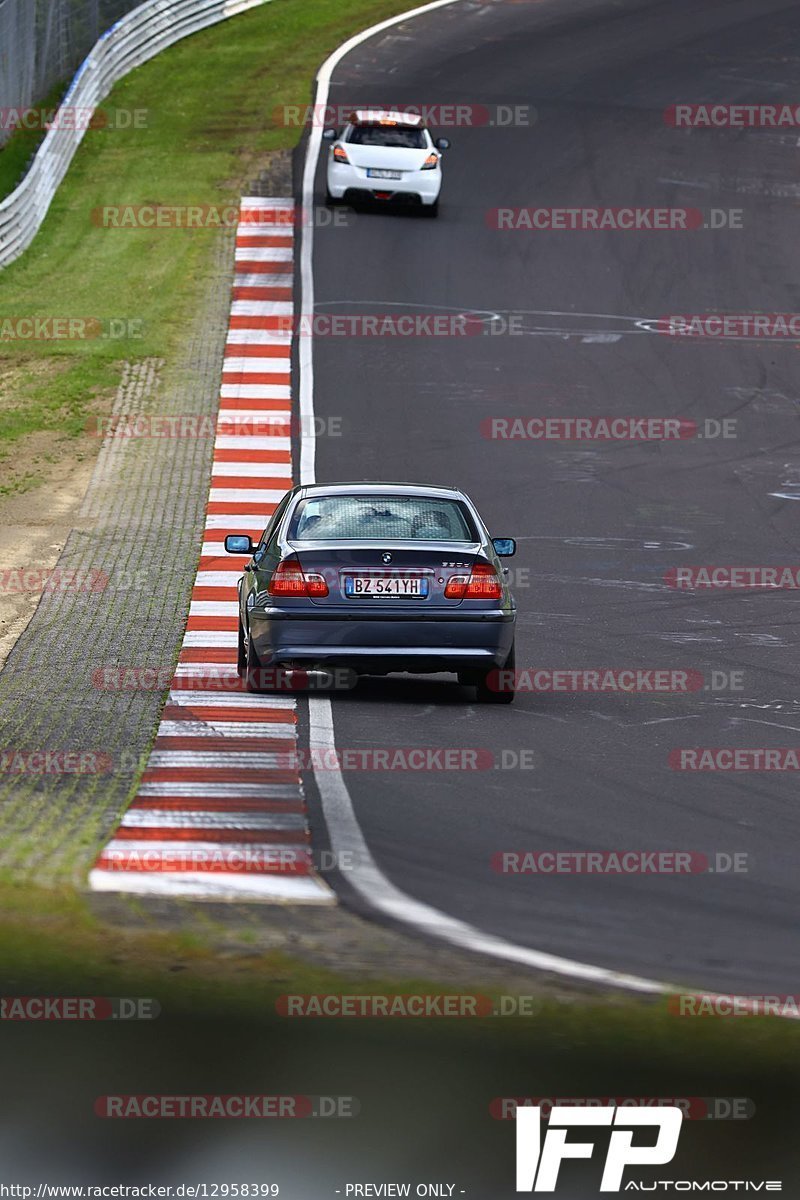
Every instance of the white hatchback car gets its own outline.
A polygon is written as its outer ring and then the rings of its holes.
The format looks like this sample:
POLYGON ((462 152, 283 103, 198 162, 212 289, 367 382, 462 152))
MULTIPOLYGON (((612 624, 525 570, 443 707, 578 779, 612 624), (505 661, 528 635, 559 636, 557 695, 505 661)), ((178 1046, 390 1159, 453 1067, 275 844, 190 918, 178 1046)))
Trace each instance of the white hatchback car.
POLYGON ((447 138, 433 139, 418 114, 376 109, 354 111, 340 135, 335 129, 325 129, 322 137, 332 144, 327 166, 327 199, 330 204, 338 201, 418 204, 427 216, 437 216, 442 179, 441 162, 442 153, 450 144, 447 138))

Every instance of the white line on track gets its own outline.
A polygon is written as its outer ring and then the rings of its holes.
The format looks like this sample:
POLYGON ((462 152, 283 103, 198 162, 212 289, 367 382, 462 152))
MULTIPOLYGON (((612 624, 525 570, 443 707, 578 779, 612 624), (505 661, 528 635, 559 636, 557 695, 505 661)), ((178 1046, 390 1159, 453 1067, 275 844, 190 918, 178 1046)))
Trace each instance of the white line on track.
POLYGON ((266 523, 264 516, 256 514, 231 515, 223 514, 210 514, 206 520, 206 530, 217 529, 225 531, 232 530, 247 532, 248 528, 256 531, 260 537, 266 523))
POLYGON ((276 477, 286 478, 287 484, 287 490, 290 484, 292 471, 291 464, 282 462, 243 462, 215 461, 213 465, 213 472, 212 479, 215 475, 248 477, 263 479, 265 475, 276 477))
POLYGON ((180 812, 169 810, 139 809, 128 809, 120 823, 123 828, 196 828, 247 830, 296 831, 305 829, 305 818, 303 814, 283 814, 240 812, 226 810, 208 812, 195 810, 180 812))
POLYGON ((237 632, 192 630, 184 635, 183 647, 192 648, 225 647, 232 648, 237 647, 237 632))
MULTIPOLYGON (((190 601, 189 616, 204 616, 208 617, 223 616, 237 616, 238 610, 238 600, 234 597, 229 601, 225 602, 221 601, 190 601)), ((213 542, 212 547, 207 553, 219 553, 219 546, 213 542)))
POLYGON ((237 357, 229 356, 224 359, 223 374, 236 373, 248 374, 259 373, 288 373, 291 358, 287 355, 282 357, 237 357))
POLYGON ((151 798, 168 797, 178 794, 185 798, 200 799, 223 799, 234 798, 240 800, 248 799, 292 801, 302 799, 300 784, 294 784, 197 782, 147 782, 140 785, 136 798, 151 798))
MULTIPOLYGON (((243 503, 252 502, 252 492, 246 489, 231 489, 216 487, 212 487, 210 493, 210 503, 243 503)), ((271 491, 259 490, 259 498, 264 501, 275 504, 285 495, 285 489, 271 491)), ((198 579, 199 583, 209 583, 209 579, 198 579)), ((262 520, 262 529, 266 522, 262 520)))
MULTIPOLYGON (((91 873, 91 886, 94 891, 121 891, 121 875, 124 875, 124 890, 129 893, 187 897, 208 900, 216 899, 230 901, 232 897, 230 875, 221 874, 184 872, 163 874, 151 871, 133 872, 95 868, 91 873)), ((328 903, 329 890, 318 878, 294 875, 250 874, 236 874, 234 899, 239 900, 264 900, 289 904, 308 903, 328 903)))
POLYGON ((233 316, 291 316, 293 308, 291 301, 267 300, 234 300, 231 305, 231 312, 233 316))
POLYGON ((238 265, 239 261, 262 262, 290 262, 293 258, 293 251, 291 246, 283 247, 267 247, 249 246, 239 243, 235 251, 235 261, 238 265))
POLYGON ((238 722, 233 721, 169 720, 162 719, 159 728, 158 737, 172 736, 213 737, 219 736, 234 739, 241 737, 254 737, 280 740, 293 739, 296 733, 296 727, 292 724, 286 724, 269 721, 265 722, 246 721, 238 722))
POLYGON ((233 384, 227 383, 220 386, 220 396, 224 398, 233 398, 247 400, 257 399, 272 400, 289 400, 291 396, 291 391, 288 384, 256 384, 243 382, 233 384))
MULTIPOLYGON (((284 346, 288 357, 292 335, 290 331, 275 330, 273 331, 263 331, 262 336, 259 340, 261 345, 284 346)), ((232 329, 228 331, 227 340, 229 345, 251 344, 251 337, 249 329, 232 329)))
MULTIPOLYGON (((295 705, 293 697, 276 695, 262 696, 253 693, 239 692, 233 694, 211 690, 198 689, 193 691, 174 690, 170 692, 168 703, 190 707, 201 706, 228 706, 265 712, 272 710, 285 710, 294 711, 295 705)), ((234 671, 232 677, 237 678, 234 671)))
POLYGON ((311 856, 308 845, 304 843, 251 842, 225 842, 211 841, 205 842, 196 838, 189 840, 172 839, 161 841, 150 838, 143 840, 128 837, 110 841, 104 850, 106 857, 113 853, 160 851, 171 854, 189 853, 195 849, 212 850, 228 855, 253 853, 254 850, 277 861, 299 858, 309 861, 311 856))
POLYGON ((283 766, 288 755, 279 751, 256 752, 244 750, 217 751, 181 750, 162 750, 156 749, 151 754, 148 764, 149 768, 182 767, 220 767, 241 768, 255 772, 260 769, 270 770, 283 766))
POLYGON ((250 428, 254 422, 261 422, 261 429, 265 422, 269 422, 271 427, 283 424, 288 426, 290 422, 290 413, 282 409, 243 409, 238 406, 223 408, 216 428, 224 427, 228 433, 231 429, 241 428, 246 431, 250 428))

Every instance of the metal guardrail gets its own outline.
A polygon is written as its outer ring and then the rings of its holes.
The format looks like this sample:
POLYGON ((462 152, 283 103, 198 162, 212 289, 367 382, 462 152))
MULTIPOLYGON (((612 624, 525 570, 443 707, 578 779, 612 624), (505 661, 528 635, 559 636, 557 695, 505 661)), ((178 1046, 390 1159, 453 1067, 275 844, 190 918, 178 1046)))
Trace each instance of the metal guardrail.
MULTIPOLYGON (((114 25, 99 39, 77 72, 62 102, 62 107, 93 109, 127 73, 183 37, 223 20, 263 4, 270 0, 147 0, 114 25)), ((18 258, 30 244, 43 221, 59 186, 85 133, 85 129, 70 128, 56 121, 43 140, 24 179, 0 204, 0 270, 18 258)))

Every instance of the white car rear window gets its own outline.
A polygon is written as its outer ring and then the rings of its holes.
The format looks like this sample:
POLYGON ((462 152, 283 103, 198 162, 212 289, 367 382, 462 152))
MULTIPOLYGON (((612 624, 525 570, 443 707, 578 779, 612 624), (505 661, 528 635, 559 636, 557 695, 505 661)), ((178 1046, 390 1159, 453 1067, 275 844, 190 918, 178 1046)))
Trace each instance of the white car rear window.
POLYGON ((478 540, 466 510, 456 500, 409 496, 365 495, 338 496, 307 498, 299 502, 292 519, 288 535, 291 541, 341 539, 410 539, 417 540, 474 542, 478 540))
POLYGON ((427 145, 425 133, 420 129, 397 126, 373 125, 359 125, 351 127, 345 140, 353 144, 370 146, 419 149, 425 149, 427 145))

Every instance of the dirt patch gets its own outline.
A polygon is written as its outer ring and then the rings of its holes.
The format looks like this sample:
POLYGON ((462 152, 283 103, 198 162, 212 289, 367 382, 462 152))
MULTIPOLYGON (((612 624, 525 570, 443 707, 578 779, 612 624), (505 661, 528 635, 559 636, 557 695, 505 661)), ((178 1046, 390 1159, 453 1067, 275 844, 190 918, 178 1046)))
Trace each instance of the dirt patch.
POLYGON ((69 445, 60 454, 57 463, 48 465, 48 481, 23 492, 0 497, 0 667, 27 626, 38 604, 44 586, 58 586, 59 581, 53 570, 70 532, 76 525, 77 514, 91 478, 94 460, 84 456, 83 460, 69 445))
MULTIPOLYGON (((102 442, 88 430, 74 437, 54 429, 19 434, 16 424, 26 421, 26 399, 37 394, 72 365, 66 360, 47 358, 0 363, 0 418, 6 423, 7 433, 0 446, 0 668, 27 626, 39 602, 43 587, 60 585, 53 569, 70 533, 78 524, 78 515, 102 442)), ((111 410, 112 395, 94 397, 85 409, 94 416, 111 410)), ((59 425, 65 414, 53 411, 53 423, 59 425)))

